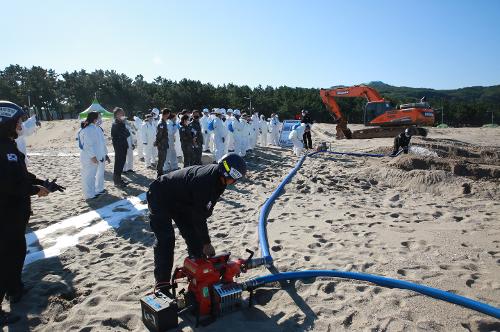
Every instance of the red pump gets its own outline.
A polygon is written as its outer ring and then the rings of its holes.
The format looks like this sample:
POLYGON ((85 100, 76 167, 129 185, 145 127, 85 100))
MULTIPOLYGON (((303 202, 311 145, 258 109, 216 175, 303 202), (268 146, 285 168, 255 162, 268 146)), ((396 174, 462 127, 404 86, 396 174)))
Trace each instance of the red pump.
POLYGON ((241 295, 243 291, 241 285, 235 282, 234 278, 245 272, 249 269, 265 264, 263 258, 252 259, 254 253, 248 249, 247 250, 251 255, 246 259, 238 259, 234 261, 229 261, 230 253, 221 254, 210 258, 185 258, 183 266, 175 269, 172 278, 173 294, 175 299, 175 290, 178 286, 178 281, 186 278, 189 284, 186 293, 183 289, 178 295, 184 294, 184 301, 178 301, 180 310, 184 307, 183 311, 192 310, 197 319, 197 326, 200 317, 207 316, 214 318, 237 307, 241 306, 241 295))

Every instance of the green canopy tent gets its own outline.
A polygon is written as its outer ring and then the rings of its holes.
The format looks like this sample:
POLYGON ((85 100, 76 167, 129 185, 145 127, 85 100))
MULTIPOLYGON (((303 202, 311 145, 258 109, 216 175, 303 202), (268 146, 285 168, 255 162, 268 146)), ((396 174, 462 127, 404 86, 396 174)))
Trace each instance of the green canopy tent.
POLYGON ((103 119, 108 118, 108 119, 113 118, 113 114, 102 107, 97 100, 95 97, 91 105, 84 111, 79 114, 79 119, 85 119, 87 116, 89 112, 100 112, 103 119))

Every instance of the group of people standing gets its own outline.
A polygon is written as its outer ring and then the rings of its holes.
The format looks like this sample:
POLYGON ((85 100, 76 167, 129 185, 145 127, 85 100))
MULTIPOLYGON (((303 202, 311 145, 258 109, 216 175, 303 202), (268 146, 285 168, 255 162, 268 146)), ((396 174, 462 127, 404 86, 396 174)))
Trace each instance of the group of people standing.
POLYGON ((264 115, 259 115, 256 111, 253 114, 242 112, 238 109, 213 108, 211 112, 207 109, 203 109, 203 116, 200 121, 202 128, 205 143, 202 149, 206 152, 213 152, 215 160, 219 160, 222 156, 229 152, 234 152, 243 158, 248 151, 253 150, 258 144, 263 147, 270 145, 279 146, 279 133, 281 128, 281 124, 277 115, 273 113, 269 119, 266 119, 264 115))
MULTIPOLYGON (((242 157, 257 146, 279 145, 279 133, 282 125, 274 112, 269 119, 255 112, 252 116, 237 109, 214 108, 211 112, 206 108, 201 112, 197 110, 190 111, 186 110, 176 113, 168 108, 160 110, 154 108, 144 116, 144 121, 135 115, 132 121, 128 121, 122 108, 115 108, 111 136, 115 153, 115 160, 113 176, 114 185, 124 188, 128 183, 122 179, 122 174, 133 172, 134 151, 137 151, 139 160, 149 169, 155 169, 158 177, 166 173, 179 169, 178 157, 182 158, 184 167, 202 164, 202 152, 212 152, 216 162, 229 152, 234 152, 242 157)), ((77 136, 80 152, 83 191, 85 199, 92 199, 104 193, 104 170, 106 162, 110 162, 100 112, 90 112, 82 123, 77 136)))

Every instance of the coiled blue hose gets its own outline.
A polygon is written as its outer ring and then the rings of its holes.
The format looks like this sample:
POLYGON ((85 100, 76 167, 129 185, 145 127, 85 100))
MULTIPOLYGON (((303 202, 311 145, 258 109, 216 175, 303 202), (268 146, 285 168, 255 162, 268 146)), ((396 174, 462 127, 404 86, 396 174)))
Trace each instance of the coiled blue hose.
MULTIPOLYGON (((247 281, 243 283, 243 288, 255 288, 273 282, 285 280, 289 280, 304 279, 316 277, 332 277, 359 280, 369 282, 383 287, 405 289, 417 292, 421 294, 465 307, 491 316, 500 319, 500 309, 484 303, 438 289, 405 281, 385 277, 376 275, 354 272, 331 270, 305 270, 307 271, 285 272, 258 277, 247 281)), ((314 152, 299 159, 296 165, 267 200, 261 209, 258 228, 259 234, 259 241, 262 257, 268 266, 272 265, 273 259, 270 254, 266 228, 267 221, 267 217, 274 202, 281 193, 284 187, 291 179, 302 165, 307 156, 312 156, 321 152, 314 152)), ((325 151, 324 153, 355 156, 378 157, 384 157, 384 155, 378 154, 325 151)))

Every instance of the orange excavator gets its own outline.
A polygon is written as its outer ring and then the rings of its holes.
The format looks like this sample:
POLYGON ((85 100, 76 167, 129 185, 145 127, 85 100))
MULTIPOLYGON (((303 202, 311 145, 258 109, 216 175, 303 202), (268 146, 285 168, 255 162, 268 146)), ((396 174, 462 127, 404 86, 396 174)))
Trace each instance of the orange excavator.
POLYGON ((421 125, 426 126, 430 126, 434 125, 434 111, 425 100, 425 96, 420 102, 399 105, 396 109, 389 101, 384 100, 376 90, 366 85, 359 85, 348 87, 337 87, 329 89, 321 89, 320 94, 321 98, 327 109, 331 112, 337 123, 337 139, 344 138, 352 139, 367 138, 392 137, 398 134, 403 130, 410 127, 416 135, 425 135, 427 131, 423 128, 415 127, 421 125), (365 97, 368 101, 364 109, 364 126, 376 126, 376 128, 371 128, 359 130, 352 132, 347 126, 347 119, 341 111, 335 99, 345 97, 365 97))

